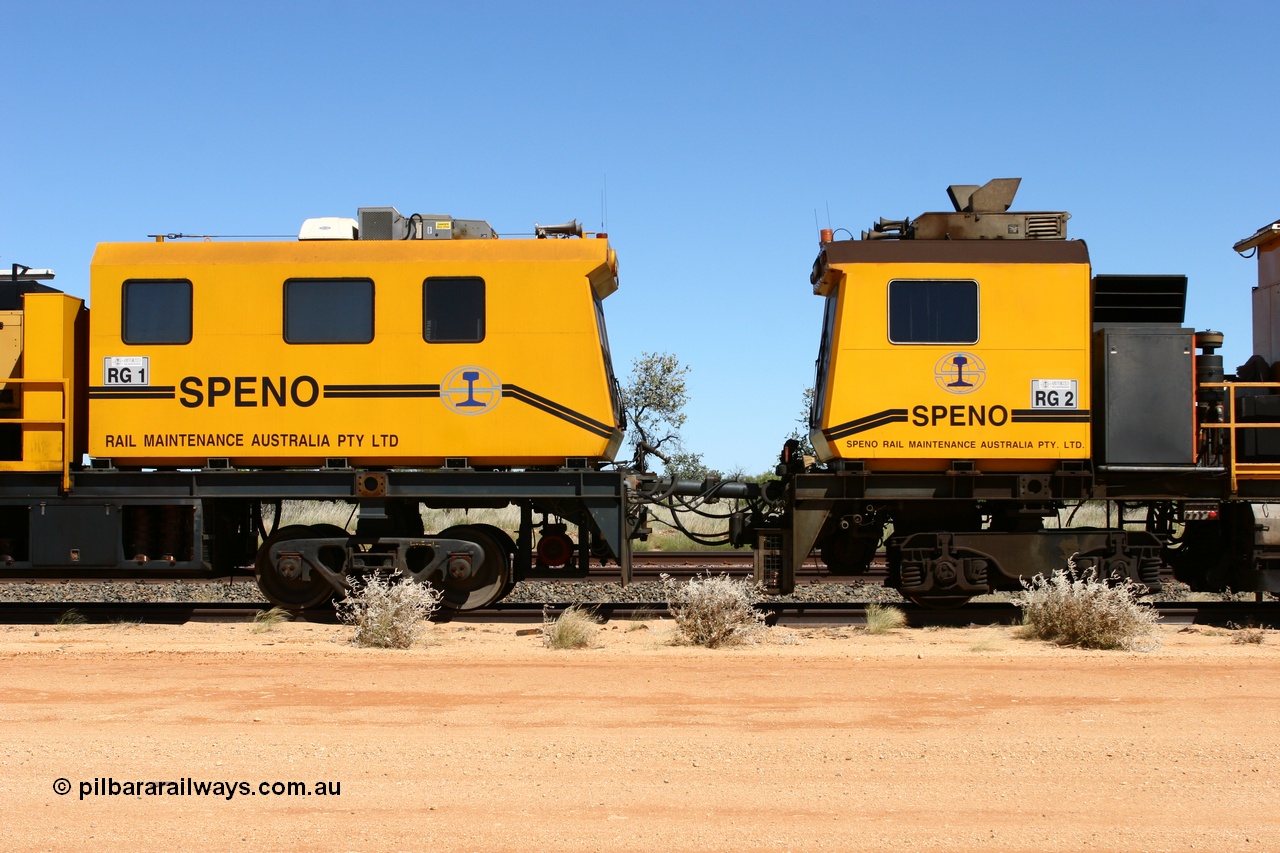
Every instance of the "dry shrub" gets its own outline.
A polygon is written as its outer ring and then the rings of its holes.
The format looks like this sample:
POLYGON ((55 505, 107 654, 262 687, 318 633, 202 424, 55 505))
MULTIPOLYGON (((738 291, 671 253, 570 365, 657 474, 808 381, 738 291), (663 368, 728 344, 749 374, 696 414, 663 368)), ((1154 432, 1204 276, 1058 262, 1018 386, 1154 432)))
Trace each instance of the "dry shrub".
POLYGON ((1263 629, 1250 626, 1241 627, 1229 625, 1233 629, 1231 640, 1232 644, 1263 644, 1265 640, 1265 633, 1263 629))
POLYGON ((551 618, 549 608, 544 607, 543 612, 542 638, 545 647, 553 649, 569 649, 588 648, 593 645, 598 631, 599 620, 594 612, 578 605, 572 605, 565 610, 555 619, 551 618))
POLYGON ((897 607, 875 604, 867 605, 865 612, 866 622, 866 634, 883 634, 906 627, 907 621, 905 613, 897 607))
POLYGON ((397 573, 390 575, 373 574, 358 582, 352 592, 334 606, 341 621, 355 627, 353 644, 364 647, 407 649, 421 636, 425 622, 437 609, 442 597, 441 592, 428 585, 406 579, 397 573))
POLYGON ((1148 650, 1159 646, 1159 638, 1154 633, 1159 617, 1154 609, 1136 600, 1147 588, 1128 579, 1110 584, 1098 579, 1096 569, 1079 572, 1069 563, 1069 568, 1056 570, 1047 580, 1042 573, 1023 583, 1024 591, 1011 600, 1022 609, 1027 636, 1063 644, 1096 649, 1148 650))
POLYGON ((753 606, 765 598, 762 587, 746 579, 732 579, 724 574, 717 576, 706 573, 681 584, 665 574, 661 575, 661 583, 671 612, 680 636, 688 643, 713 648, 753 640, 763 628, 764 615, 753 606))

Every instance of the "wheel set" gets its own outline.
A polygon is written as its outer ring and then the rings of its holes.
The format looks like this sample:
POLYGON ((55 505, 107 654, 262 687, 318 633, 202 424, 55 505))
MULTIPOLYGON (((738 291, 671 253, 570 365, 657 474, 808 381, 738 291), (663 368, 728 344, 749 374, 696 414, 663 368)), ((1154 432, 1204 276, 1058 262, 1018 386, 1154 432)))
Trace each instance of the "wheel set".
POLYGON ((413 548, 421 548, 420 539, 437 540, 441 544, 430 546, 434 557, 426 570, 407 571, 395 562, 396 551, 379 551, 379 541, 366 542, 333 524, 287 525, 270 534, 259 549, 255 562, 255 574, 260 591, 272 604, 296 612, 326 605, 340 591, 352 591, 361 575, 374 571, 401 572, 420 582, 429 582, 442 592, 441 606, 452 611, 469 611, 490 606, 504 596, 513 585, 511 567, 516 545, 508 533, 493 525, 481 524, 452 526, 433 537, 417 537, 413 548), (449 550, 448 542, 469 544, 466 550, 449 550))

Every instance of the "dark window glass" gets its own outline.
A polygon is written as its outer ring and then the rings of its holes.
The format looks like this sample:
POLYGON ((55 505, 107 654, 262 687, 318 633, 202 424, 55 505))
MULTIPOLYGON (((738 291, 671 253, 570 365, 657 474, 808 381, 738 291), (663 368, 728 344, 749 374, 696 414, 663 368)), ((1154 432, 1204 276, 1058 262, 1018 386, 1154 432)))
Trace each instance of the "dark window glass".
POLYGON ((480 277, 433 277, 425 280, 423 287, 423 318, 424 340, 433 343, 457 343, 480 342, 485 338, 485 281, 480 277))
POLYGON ((916 280, 912 281, 890 281, 889 286, 889 338, 892 343, 905 344, 972 344, 978 342, 978 287, 975 281, 916 280))
POLYGON ((812 430, 821 427, 821 414, 825 408, 827 393, 827 381, 831 365, 831 350, 834 339, 834 326, 837 315, 839 287, 833 289, 826 298, 826 302, 819 353, 816 362, 816 372, 813 395, 809 415, 809 424, 812 430))
POLYGON ((602 301, 593 291, 593 296, 597 325, 601 343, 607 381, 609 386, 615 419, 619 425, 625 424, 625 413, 621 398, 620 389, 613 370, 611 359, 611 355, 603 310, 602 301))
POLYGON ((374 336, 374 284, 369 279, 291 279, 285 282, 284 301, 284 335, 286 342, 294 344, 325 343, 370 343, 374 336))
POLYGON ((122 300, 122 340, 128 344, 188 344, 192 337, 192 283, 187 280, 129 280, 123 283, 122 300))

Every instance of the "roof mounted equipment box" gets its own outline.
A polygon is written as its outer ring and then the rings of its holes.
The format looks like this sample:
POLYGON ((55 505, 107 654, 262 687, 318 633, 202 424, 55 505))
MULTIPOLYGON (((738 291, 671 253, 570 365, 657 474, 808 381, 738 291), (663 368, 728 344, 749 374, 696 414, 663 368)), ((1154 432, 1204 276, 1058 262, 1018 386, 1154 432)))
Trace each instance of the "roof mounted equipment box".
POLYGON ((364 240, 402 240, 408 238, 408 223, 395 207, 362 207, 358 209, 359 229, 359 239, 364 240))

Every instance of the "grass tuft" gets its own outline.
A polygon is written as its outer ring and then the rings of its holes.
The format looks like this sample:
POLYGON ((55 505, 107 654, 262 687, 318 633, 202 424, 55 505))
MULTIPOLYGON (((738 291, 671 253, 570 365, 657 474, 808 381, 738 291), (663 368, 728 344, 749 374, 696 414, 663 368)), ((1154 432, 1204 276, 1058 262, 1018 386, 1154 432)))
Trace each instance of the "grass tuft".
POLYGON ((986 631, 980 638, 969 647, 969 651, 977 653, 1001 650, 1002 646, 1003 634, 1001 629, 993 626, 986 631))
POLYGON ((55 629, 60 629, 82 625, 87 623, 87 618, 75 608, 70 608, 60 614, 55 624, 55 629))
POLYGON ((792 646, 799 645, 803 642, 799 633, 787 630, 769 629, 766 636, 771 643, 784 646, 792 646))
POLYGON ((1039 573, 1029 581, 1023 581, 1024 591, 1012 599, 1013 604, 1023 608, 1024 636, 1063 644, 1095 649, 1149 650, 1160 646, 1155 631, 1159 617, 1154 609, 1136 600, 1147 588, 1128 579, 1109 584, 1098 579, 1096 570, 1090 569, 1080 572, 1069 564, 1069 568, 1056 570, 1049 579, 1039 573))
POLYGON ((660 609, 655 605, 643 605, 634 609, 626 620, 627 624, 626 633, 645 630, 650 630, 649 622, 660 620, 660 609))
POLYGON ((571 605, 556 618, 552 620, 549 608, 544 605, 543 614, 542 637, 544 646, 551 649, 572 649, 589 648, 594 644, 598 631, 599 622, 595 612, 577 605, 571 605))
POLYGON ((281 623, 291 621, 292 615, 287 609, 276 606, 267 610, 258 612, 253 619, 253 633, 263 633, 272 630, 281 623))
POLYGON ((349 595, 337 603, 335 608, 341 621, 356 628, 352 642, 359 647, 409 649, 421 635, 426 621, 438 608, 443 594, 431 586, 403 578, 398 573, 389 576, 374 574, 359 582, 349 595))
POLYGON ((904 628, 907 624, 907 619, 905 613, 897 607, 877 604, 871 604, 866 607, 866 634, 883 634, 904 628))
POLYGON ((661 583, 680 637, 688 643, 713 648, 751 641, 757 638, 763 629, 764 615, 753 606, 764 599, 763 588, 747 579, 732 579, 724 574, 717 576, 706 573, 681 584, 665 574, 661 575, 661 583))

